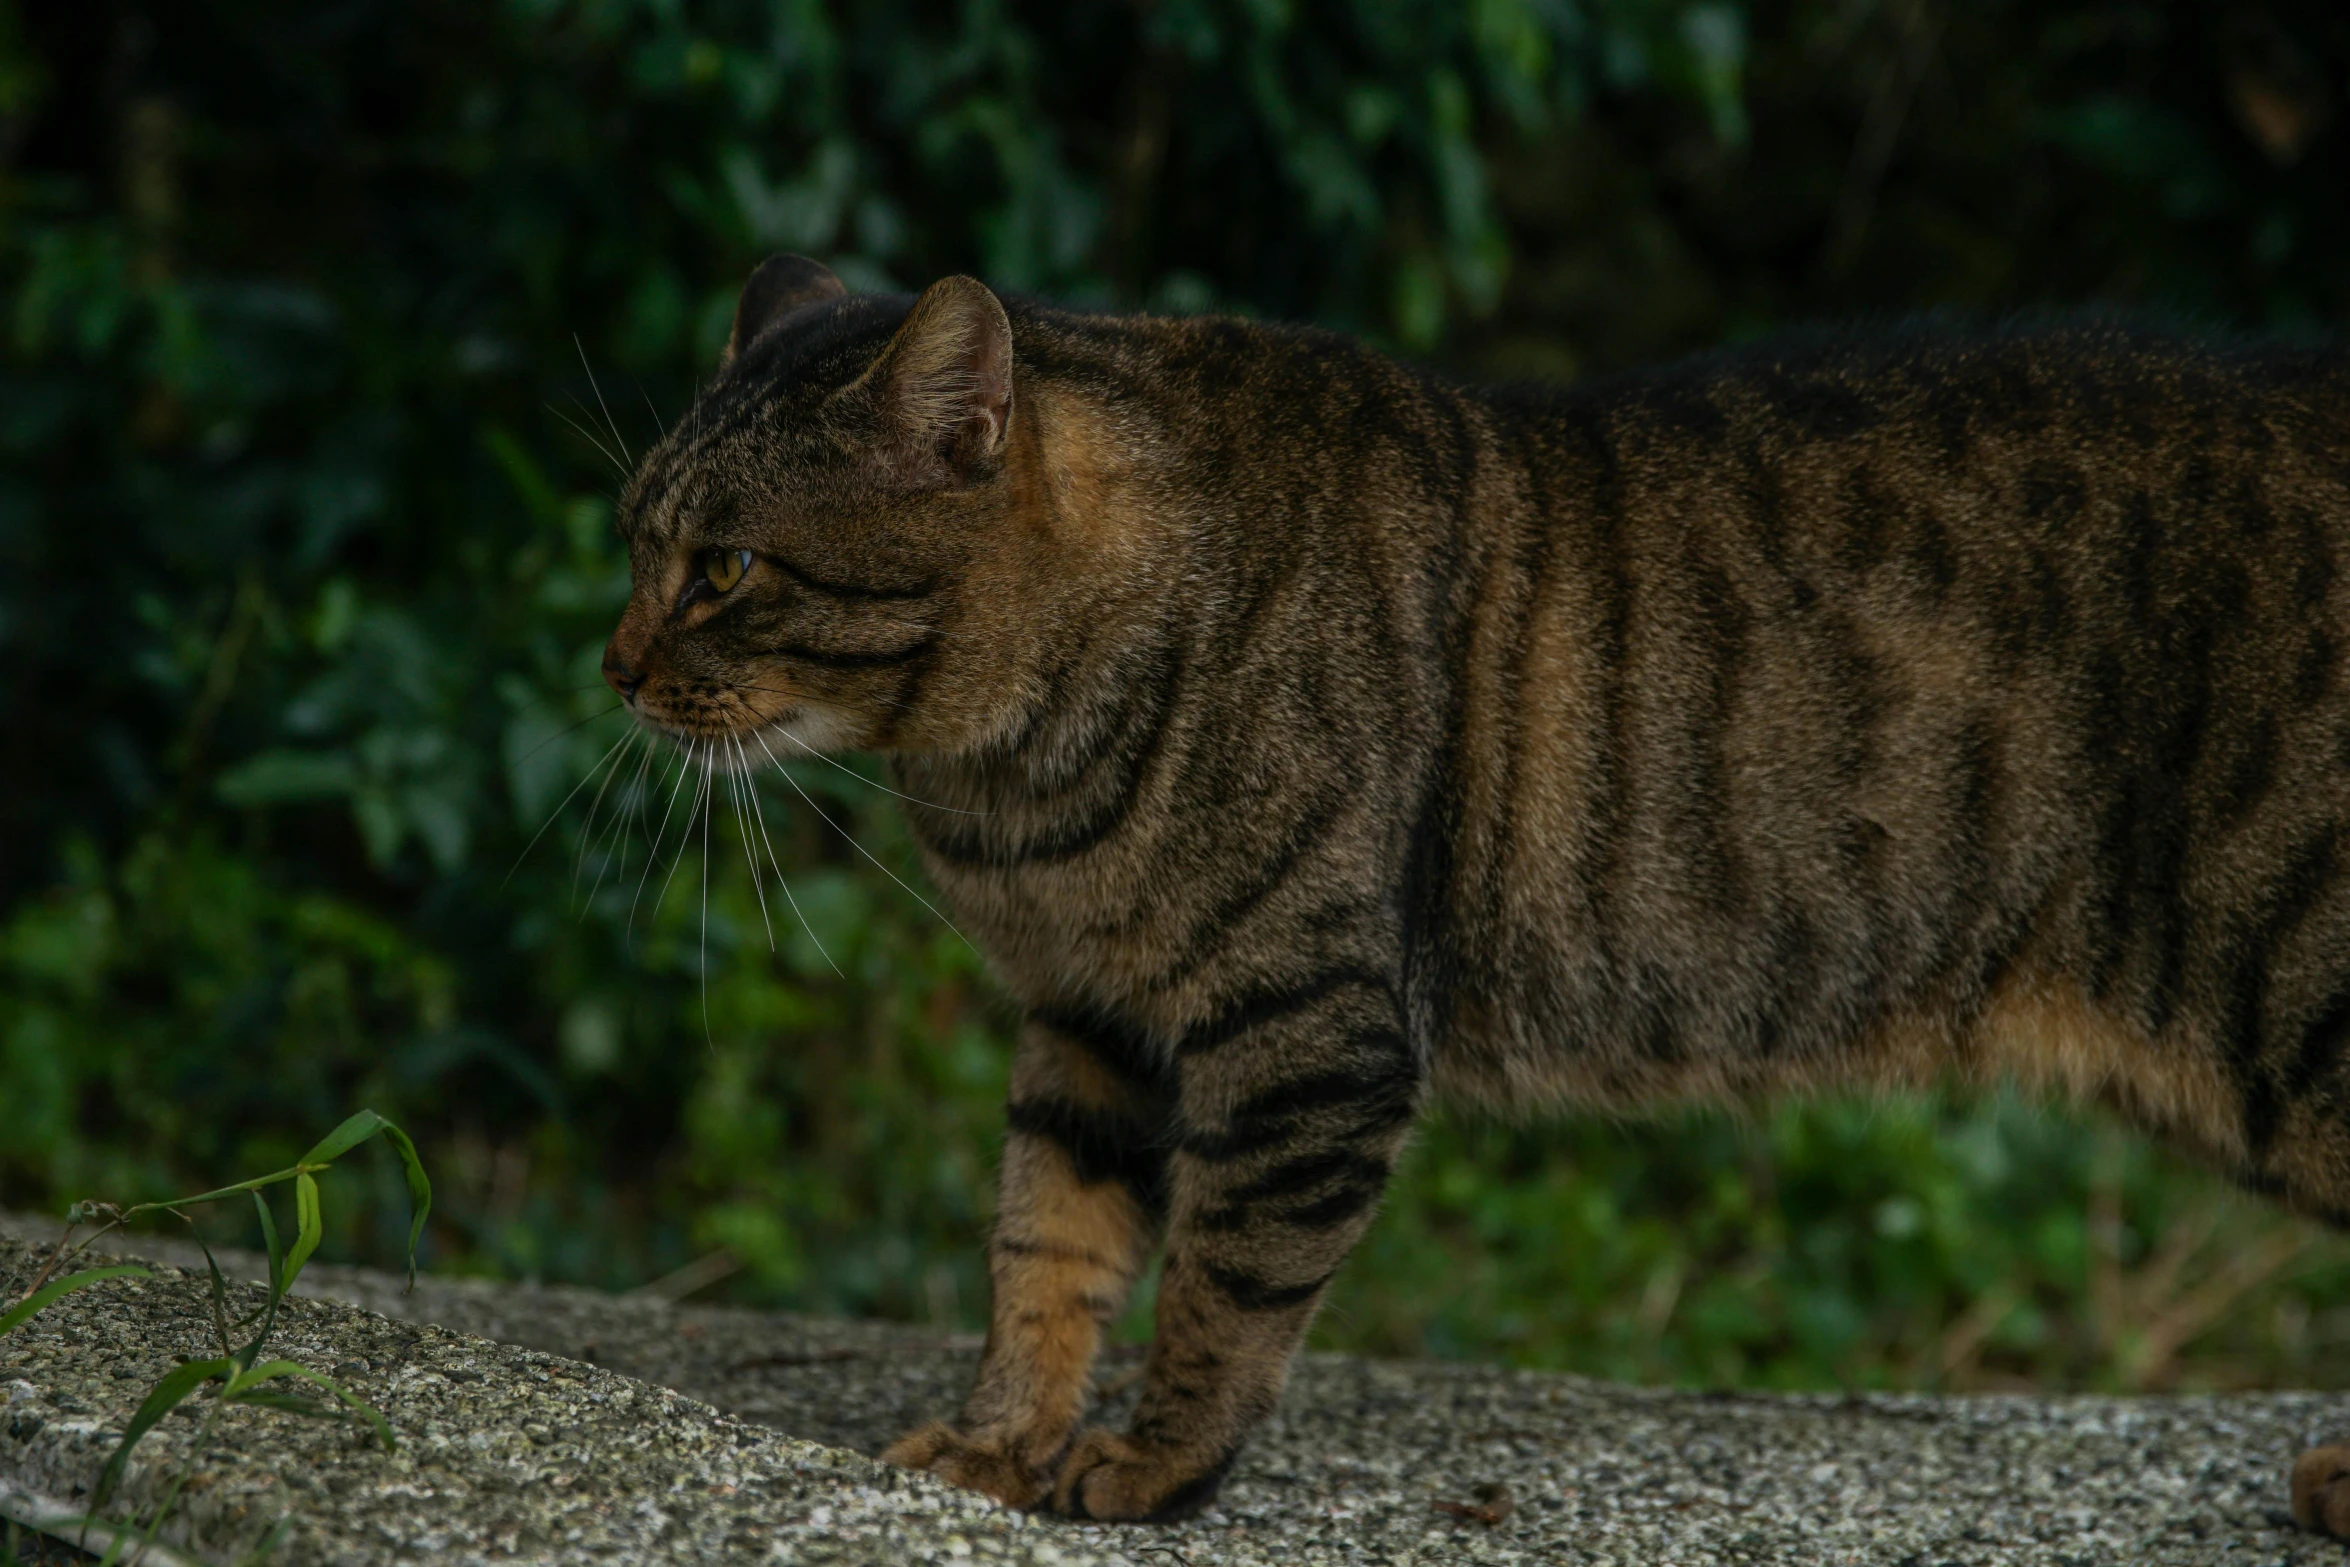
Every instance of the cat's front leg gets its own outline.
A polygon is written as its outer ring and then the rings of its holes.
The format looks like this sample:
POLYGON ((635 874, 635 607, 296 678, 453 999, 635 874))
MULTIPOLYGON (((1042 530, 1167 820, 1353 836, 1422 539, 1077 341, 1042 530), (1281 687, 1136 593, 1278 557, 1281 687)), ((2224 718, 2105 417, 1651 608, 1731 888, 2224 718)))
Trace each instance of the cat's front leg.
POLYGON ((1013 1067, 996 1226, 990 1243, 991 1323, 976 1383, 955 1423, 934 1422, 901 1438, 882 1455, 886 1462, 924 1471, 1022 1509, 1044 1503, 1080 1418, 1103 1328, 1121 1309, 1155 1239, 1163 1208, 1168 1117, 1163 1099, 1151 1086, 1132 1080, 1071 1033, 1033 1020, 1024 1029, 1013 1067))
POLYGON ((1421 1078, 1402 1031, 1392 989, 1367 976, 1348 975, 1241 1000, 1230 1015, 1239 1022, 1201 1031, 1179 1057, 1179 1141, 1169 1167, 1170 1229, 1153 1341, 1138 1406, 1127 1432, 1087 1431, 1064 1459, 1052 1495, 1058 1511, 1101 1520, 1170 1520, 1207 1506, 1250 1431, 1274 1409, 1289 1364, 1331 1279, 1368 1224, 1416 1108, 1421 1078))

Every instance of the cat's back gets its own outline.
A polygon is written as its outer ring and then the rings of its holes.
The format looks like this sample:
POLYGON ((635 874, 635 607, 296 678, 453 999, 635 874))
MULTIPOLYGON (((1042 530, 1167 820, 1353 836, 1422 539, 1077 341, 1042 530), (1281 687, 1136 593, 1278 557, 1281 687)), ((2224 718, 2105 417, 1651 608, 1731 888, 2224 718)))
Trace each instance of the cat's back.
MULTIPOLYGON (((2350 469, 2350 341, 2328 336, 2228 338, 2122 319, 2050 319, 1971 328, 1925 320, 1812 328, 1651 368, 1562 387, 1525 385, 1487 389, 1483 395, 1506 434, 1554 481, 1572 474, 1635 477, 1651 496, 1732 473, 1766 487, 1875 469, 1940 484, 1966 476, 1985 486, 2031 486, 2011 514, 2046 521, 2081 479, 2129 467, 2150 483, 2167 473, 2218 480, 2223 465, 2254 460, 2329 473, 2338 483, 2350 469)), ((1798 528, 1817 517, 1760 513, 1751 522, 1798 528)))

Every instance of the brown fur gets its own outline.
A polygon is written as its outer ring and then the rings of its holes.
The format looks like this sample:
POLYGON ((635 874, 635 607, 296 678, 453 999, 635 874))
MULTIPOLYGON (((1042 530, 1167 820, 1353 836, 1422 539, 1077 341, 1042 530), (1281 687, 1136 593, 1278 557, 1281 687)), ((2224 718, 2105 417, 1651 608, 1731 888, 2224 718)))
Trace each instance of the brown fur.
MULTIPOLYGON (((607 662, 643 719, 732 767, 799 744, 887 753, 934 880, 1028 1015, 1013 1073, 987 1355, 960 1420, 914 1433, 888 1455, 1011 1501, 1102 1518, 1170 1517, 1204 1504, 1280 1383, 1329 1278, 1365 1226, 1419 1102, 1433 1090, 1512 1107, 1731 1100, 1841 1085, 2003 1077, 2106 1103, 2313 1213, 2350 1214, 2350 586, 2350 359, 2337 346, 2219 345, 2093 322, 1977 333, 1911 328, 1783 341, 1588 388, 1469 391, 1323 334, 1229 322, 1091 318, 1001 302, 967 278, 909 300, 856 298, 786 258, 746 288, 726 373, 637 475, 623 507, 638 585, 607 662), (1128 1433, 1078 1429, 1100 1329, 1163 1241, 1157 1335, 1128 1433), (694 587, 713 549, 752 555, 729 592, 694 587)), ((2304 1517, 2333 1518, 2323 1475, 2295 1480, 2304 1517)))

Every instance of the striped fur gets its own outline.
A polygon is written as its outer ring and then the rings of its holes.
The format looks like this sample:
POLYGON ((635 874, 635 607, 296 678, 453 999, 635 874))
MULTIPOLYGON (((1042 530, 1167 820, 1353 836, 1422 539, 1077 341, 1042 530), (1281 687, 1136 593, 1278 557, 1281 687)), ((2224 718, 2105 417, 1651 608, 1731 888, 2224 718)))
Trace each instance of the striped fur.
POLYGON ((1171 1517, 1203 1505, 1280 1383, 1328 1281, 1368 1222, 1417 1106, 1433 1091, 1504 1105, 1620 1106, 1997 1075, 2108 1103, 2310 1213, 2350 1214, 2350 503, 2350 355, 2337 345, 2224 344, 2092 321, 1977 332, 1918 327, 1786 339, 1601 384, 1488 391, 1447 384, 1329 334, 1231 321, 1098 318, 1012 304, 958 278, 913 301, 818 293, 741 324, 731 366, 635 479, 623 508, 639 586, 612 650, 645 720, 685 735, 766 732, 890 756, 932 876, 1028 1013, 1014 1072, 984 1369, 959 1420, 910 1435, 889 1456, 1017 1503, 1103 1518, 1171 1517), (1130 1431, 1082 1431, 1083 1390, 1102 1326, 1163 1243, 1158 1333, 1130 1431), (759 563, 730 594, 694 595, 693 551, 750 548, 759 563))

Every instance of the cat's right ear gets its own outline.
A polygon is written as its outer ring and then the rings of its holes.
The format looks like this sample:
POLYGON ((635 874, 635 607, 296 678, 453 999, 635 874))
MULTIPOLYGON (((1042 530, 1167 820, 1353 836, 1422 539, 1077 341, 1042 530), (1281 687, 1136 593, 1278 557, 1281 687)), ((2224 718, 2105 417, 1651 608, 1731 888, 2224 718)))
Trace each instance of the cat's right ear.
POLYGON ((847 287, 832 271, 807 257, 780 253, 759 264, 743 287, 720 365, 728 365, 772 323, 802 306, 847 295, 847 287))
POLYGON ((866 401, 878 419, 882 455, 911 483, 969 485, 994 474, 1004 452, 1013 405, 1013 347, 1010 321, 997 296, 975 278, 956 275, 933 284, 923 293, 870 370, 848 390, 866 401))

